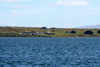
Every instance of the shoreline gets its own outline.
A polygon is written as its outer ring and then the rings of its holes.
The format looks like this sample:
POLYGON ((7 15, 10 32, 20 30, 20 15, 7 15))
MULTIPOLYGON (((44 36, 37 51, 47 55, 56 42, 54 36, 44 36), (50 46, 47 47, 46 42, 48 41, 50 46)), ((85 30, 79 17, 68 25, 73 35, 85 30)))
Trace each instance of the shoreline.
POLYGON ((6 37, 10 38, 10 37, 14 38, 18 37, 16 38, 27 38, 25 37, 34 38, 43 38, 41 37, 45 38, 43 37, 48 38, 57 38, 61 37, 66 38, 100 38, 100 36, 81 36, 83 37, 79 36, 0 36, 1 37, 6 37))
POLYGON ((89 37, 98 37, 99 39, 100 35, 100 29, 78 29, 64 28, 66 29, 60 28, 48 28, 44 29, 43 27, 38 28, 36 27, 28 27, 30 28, 24 27, 0 27, 0 37, 65 37, 69 38, 67 37, 74 38, 82 38, 86 37, 84 38, 89 37))

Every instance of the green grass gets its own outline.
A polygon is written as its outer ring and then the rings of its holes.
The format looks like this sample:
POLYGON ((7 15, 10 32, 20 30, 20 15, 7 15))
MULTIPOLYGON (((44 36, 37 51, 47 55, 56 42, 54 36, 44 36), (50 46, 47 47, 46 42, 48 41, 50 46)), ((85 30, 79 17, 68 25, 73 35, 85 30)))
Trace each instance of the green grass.
MULTIPOLYGON (((86 36, 87 37, 92 35, 90 35, 82 34, 86 31, 89 30, 94 32, 95 33, 91 36, 100 36, 100 34, 97 33, 98 30, 100 30, 100 29, 70 29, 66 28, 67 29, 63 28, 55 28, 57 29, 49 29, 50 32, 55 33, 55 35, 50 35, 52 36, 57 37, 61 36, 59 37, 74 37, 74 36, 78 37, 82 36, 86 36), (76 34, 68 34, 70 33, 66 34, 65 31, 67 30, 72 31, 76 31, 76 34), (56 31, 54 32, 52 32, 52 30, 56 31)), ((45 30, 37 27, 0 27, 0 35, 19 35, 17 34, 25 31, 31 31, 42 32, 46 32, 49 30, 45 30)), ((38 35, 45 36, 50 36, 48 35, 46 35, 40 34, 38 35)))

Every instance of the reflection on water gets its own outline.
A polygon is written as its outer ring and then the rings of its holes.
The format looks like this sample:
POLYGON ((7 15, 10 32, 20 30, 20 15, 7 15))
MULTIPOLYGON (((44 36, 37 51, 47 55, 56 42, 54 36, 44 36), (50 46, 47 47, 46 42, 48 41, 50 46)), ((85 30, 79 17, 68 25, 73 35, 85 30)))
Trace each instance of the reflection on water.
POLYGON ((0 67, 100 67, 100 38, 0 38, 0 67))

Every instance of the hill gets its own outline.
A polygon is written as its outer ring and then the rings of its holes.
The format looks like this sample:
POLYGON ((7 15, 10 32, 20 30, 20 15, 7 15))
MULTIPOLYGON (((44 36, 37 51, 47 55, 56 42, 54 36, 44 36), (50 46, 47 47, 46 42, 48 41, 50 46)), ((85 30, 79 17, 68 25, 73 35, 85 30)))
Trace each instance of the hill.
POLYGON ((84 26, 78 28, 87 29, 100 29, 100 24, 96 25, 84 26))
MULTIPOLYGON (((77 29, 63 28, 54 28, 44 29, 37 27, 0 27, 0 37, 5 37, 9 36, 9 37, 13 35, 13 37, 17 37, 16 36, 20 37, 19 33, 21 33, 27 31, 33 31, 38 32, 38 35, 36 35, 40 37, 41 36, 46 36, 59 37, 100 37, 100 33, 98 33, 96 32, 100 30, 100 29, 77 29), (88 30, 93 32, 93 35, 85 34, 84 33, 85 31, 89 31, 88 30), (48 32, 49 30, 49 33, 53 33, 56 35, 54 35, 50 34, 52 35, 48 34, 44 34, 48 32), (73 31, 75 31, 75 33, 70 33, 73 31), (42 35, 41 33, 42 31, 42 35), (67 32, 66 33, 66 31, 67 31, 67 32)), ((34 36, 27 35, 27 36, 34 37, 34 36)), ((26 38, 26 35, 23 35, 23 38, 25 36, 26 38)))

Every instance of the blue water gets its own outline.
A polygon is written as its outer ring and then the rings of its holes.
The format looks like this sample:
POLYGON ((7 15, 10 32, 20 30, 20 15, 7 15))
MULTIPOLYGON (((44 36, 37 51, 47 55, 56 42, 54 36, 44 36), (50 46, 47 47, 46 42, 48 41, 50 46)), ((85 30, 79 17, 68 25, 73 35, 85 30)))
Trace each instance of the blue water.
POLYGON ((100 67, 100 38, 0 38, 0 67, 100 67))

